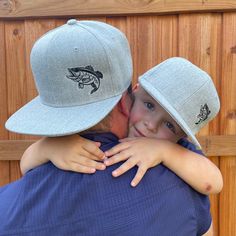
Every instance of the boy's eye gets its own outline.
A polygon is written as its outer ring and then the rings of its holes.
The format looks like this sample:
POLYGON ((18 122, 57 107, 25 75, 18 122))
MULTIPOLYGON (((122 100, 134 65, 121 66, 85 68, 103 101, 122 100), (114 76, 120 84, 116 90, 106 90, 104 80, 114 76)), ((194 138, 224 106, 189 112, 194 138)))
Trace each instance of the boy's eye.
POLYGON ((175 134, 176 134, 176 130, 174 125, 168 121, 166 121, 165 124, 168 128, 169 129, 175 134))
POLYGON ((150 110, 154 110, 154 106, 155 107, 153 103, 148 102, 144 102, 145 106, 150 110))

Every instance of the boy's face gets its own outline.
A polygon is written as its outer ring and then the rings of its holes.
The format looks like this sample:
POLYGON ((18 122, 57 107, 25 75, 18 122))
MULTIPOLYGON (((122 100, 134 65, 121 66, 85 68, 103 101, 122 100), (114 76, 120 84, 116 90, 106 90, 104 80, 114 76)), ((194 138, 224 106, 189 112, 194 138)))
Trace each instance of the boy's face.
POLYGON ((186 136, 185 134, 170 115, 142 88, 139 85, 134 91, 134 101, 133 106, 131 110, 129 121, 129 137, 145 137, 162 139, 166 139, 172 142, 176 142, 182 137, 186 136))

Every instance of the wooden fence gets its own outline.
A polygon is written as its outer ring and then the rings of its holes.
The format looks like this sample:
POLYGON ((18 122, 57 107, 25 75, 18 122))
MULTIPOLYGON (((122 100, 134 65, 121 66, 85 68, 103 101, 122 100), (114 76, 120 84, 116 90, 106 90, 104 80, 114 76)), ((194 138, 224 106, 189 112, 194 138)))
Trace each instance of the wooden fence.
POLYGON ((221 102, 221 110, 219 115, 207 126, 199 134, 203 148, 213 161, 221 170, 224 180, 224 189, 219 195, 210 196, 211 200, 215 235, 226 236, 236 236, 236 230, 236 101, 236 11, 236 1, 189 0, 184 1, 146 0, 93 0, 87 1, 77 0, 59 1, 47 0, 0 0, 0 118, 0 176, 0 185, 6 184, 17 179, 21 176, 19 168, 19 159, 24 149, 36 138, 31 136, 21 135, 7 132, 4 127, 5 120, 20 107, 37 95, 30 68, 29 57, 30 51, 35 40, 49 30, 64 23, 72 16, 78 20, 89 19, 103 21, 118 27, 127 35, 131 46, 134 68, 133 83, 137 81, 137 77, 156 64, 169 57, 176 56, 185 57, 209 73, 212 77, 219 93, 221 102))

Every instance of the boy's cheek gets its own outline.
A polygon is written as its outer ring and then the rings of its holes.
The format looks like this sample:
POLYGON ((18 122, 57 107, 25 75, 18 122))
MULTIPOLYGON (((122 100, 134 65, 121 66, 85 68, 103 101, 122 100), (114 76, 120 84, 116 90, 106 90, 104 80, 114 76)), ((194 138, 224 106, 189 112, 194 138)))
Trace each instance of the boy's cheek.
POLYGON ((129 124, 128 137, 133 137, 133 130, 134 124, 135 126, 138 122, 138 121, 137 117, 136 117, 131 113, 129 121, 129 122, 128 126, 129 124))
POLYGON ((129 127, 132 126, 140 120, 140 118, 141 117, 137 116, 131 112, 130 114, 129 121, 129 127))
POLYGON ((129 116, 130 123, 133 123, 134 124, 142 120, 143 120, 144 116, 144 113, 137 104, 138 103, 134 103, 134 104, 130 112, 130 118, 129 116))

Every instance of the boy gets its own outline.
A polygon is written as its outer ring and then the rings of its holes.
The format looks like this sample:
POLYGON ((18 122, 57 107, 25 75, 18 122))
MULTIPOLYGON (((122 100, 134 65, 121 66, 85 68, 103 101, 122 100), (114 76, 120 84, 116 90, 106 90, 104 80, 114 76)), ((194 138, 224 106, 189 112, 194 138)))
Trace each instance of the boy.
MULTIPOLYGON (((104 161, 105 165, 109 166, 119 162, 127 160, 116 170, 112 171, 113 177, 117 177, 137 165, 139 169, 131 183, 133 187, 139 183, 148 169, 161 163, 173 171, 196 190, 204 194, 217 193, 222 189, 222 177, 220 172, 216 166, 206 158, 199 157, 202 151, 197 151, 194 146, 182 138, 189 136, 197 147, 201 147, 194 135, 196 133, 212 119, 216 116, 220 107, 219 99, 213 83, 210 77, 203 71, 185 59, 181 58, 170 58, 148 71, 139 78, 140 86, 136 85, 133 92, 134 96, 134 103, 130 114, 129 125, 129 138, 122 140, 122 143, 105 152, 105 156, 110 157, 104 161), (175 144, 177 141, 179 145, 175 144)), ((57 166, 62 169, 72 170, 85 173, 94 173, 96 169, 104 170, 105 166, 94 161, 104 158, 104 154, 98 148, 89 141, 84 140, 77 136, 68 138, 51 139, 47 139, 39 141, 27 150, 23 156, 21 162, 21 168, 23 173, 36 166, 50 160, 57 166), (30 158, 33 151, 36 158, 30 158), (38 147, 45 152, 37 152, 38 147), (91 149, 95 151, 88 153, 86 151, 91 149), (80 168, 74 167, 76 163, 80 168), (86 149, 86 142, 88 146, 86 149), (85 157, 87 154, 87 161, 85 157)))

